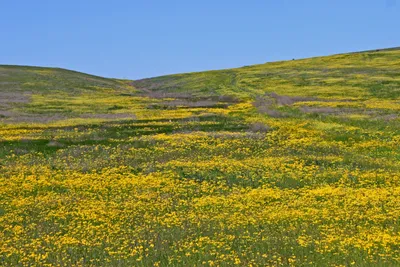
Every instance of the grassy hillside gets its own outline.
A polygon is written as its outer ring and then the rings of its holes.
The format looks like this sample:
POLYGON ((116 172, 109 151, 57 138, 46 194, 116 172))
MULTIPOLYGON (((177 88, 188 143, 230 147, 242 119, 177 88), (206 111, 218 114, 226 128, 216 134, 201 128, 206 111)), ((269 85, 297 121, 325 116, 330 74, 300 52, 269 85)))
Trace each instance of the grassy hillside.
POLYGON ((103 78, 61 69, 13 66, 0 66, 0 266, 346 266, 400 266, 400 58, 400 49, 389 49, 281 62, 277 62, 226 70, 172 75, 134 81, 103 78))
POLYGON ((281 62, 277 62, 220 71, 212 71, 197 73, 180 74, 140 80, 133 82, 137 88, 145 88, 158 92, 181 92, 188 93, 198 96, 221 95, 230 94, 245 98, 251 98, 267 92, 273 92, 286 95, 300 96, 348 98, 353 97, 366 99, 373 98, 395 99, 400 97, 400 90, 398 77, 399 73, 399 50, 375 52, 370 52, 339 55, 281 62))

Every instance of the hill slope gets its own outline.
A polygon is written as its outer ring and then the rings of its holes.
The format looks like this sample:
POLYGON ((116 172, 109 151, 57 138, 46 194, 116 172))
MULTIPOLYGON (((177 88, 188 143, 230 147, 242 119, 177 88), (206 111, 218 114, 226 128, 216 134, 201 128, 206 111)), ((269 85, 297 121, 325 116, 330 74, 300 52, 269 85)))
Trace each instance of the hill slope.
POLYGON ((103 109, 100 107, 96 107, 96 100, 99 101, 104 97, 131 92, 133 88, 122 81, 114 80, 62 69, 21 66, 6 66, 0 66, 0 118, 3 117, 3 122, 24 122, 28 123, 37 122, 47 122, 68 117, 75 117, 82 113, 78 108, 83 108, 89 112, 97 112, 103 109))
POLYGON ((265 64, 226 70, 172 75, 134 81, 108 79, 60 69, 0 65, 0 265, 13 266, 251 266, 398 266, 400 251, 400 93, 400 50, 390 49, 265 64))
POLYGON ((149 89, 156 92, 179 92, 188 93, 199 96, 232 94, 243 98, 256 96, 268 92, 275 92, 279 94, 302 96, 331 97, 398 98, 400 93, 398 77, 400 73, 399 61, 400 57, 400 49, 384 50, 346 54, 289 61, 277 62, 226 70, 171 75, 135 81, 134 85, 139 89, 149 89))

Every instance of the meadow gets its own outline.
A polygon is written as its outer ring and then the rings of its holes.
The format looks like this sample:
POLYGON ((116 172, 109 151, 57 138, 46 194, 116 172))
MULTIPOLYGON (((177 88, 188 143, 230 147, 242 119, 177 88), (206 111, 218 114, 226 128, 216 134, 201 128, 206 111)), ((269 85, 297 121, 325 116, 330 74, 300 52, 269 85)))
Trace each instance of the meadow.
POLYGON ((172 75, 134 81, 104 78, 62 69, 0 65, 0 266, 400 266, 400 50, 393 49, 269 63, 233 69, 172 75))

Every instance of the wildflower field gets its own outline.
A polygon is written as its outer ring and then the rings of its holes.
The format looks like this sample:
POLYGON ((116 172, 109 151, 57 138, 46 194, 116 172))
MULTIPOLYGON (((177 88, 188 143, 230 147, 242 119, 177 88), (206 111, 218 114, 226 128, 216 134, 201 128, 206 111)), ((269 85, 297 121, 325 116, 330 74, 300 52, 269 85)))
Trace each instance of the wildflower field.
POLYGON ((400 266, 400 50, 394 49, 270 63, 218 71, 172 75, 135 81, 109 79, 61 69, 15 66, 0 66, 0 266, 400 266))

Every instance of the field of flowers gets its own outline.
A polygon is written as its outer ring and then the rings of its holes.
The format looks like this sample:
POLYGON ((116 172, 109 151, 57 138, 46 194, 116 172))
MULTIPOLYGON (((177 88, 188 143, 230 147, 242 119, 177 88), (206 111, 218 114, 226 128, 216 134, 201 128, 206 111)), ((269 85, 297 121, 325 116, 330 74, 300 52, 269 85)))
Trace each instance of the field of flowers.
POLYGON ((272 63, 227 70, 173 75, 135 81, 108 79, 60 69, 10 66, 0 66, 0 266, 400 266, 400 50, 387 50, 272 63))

